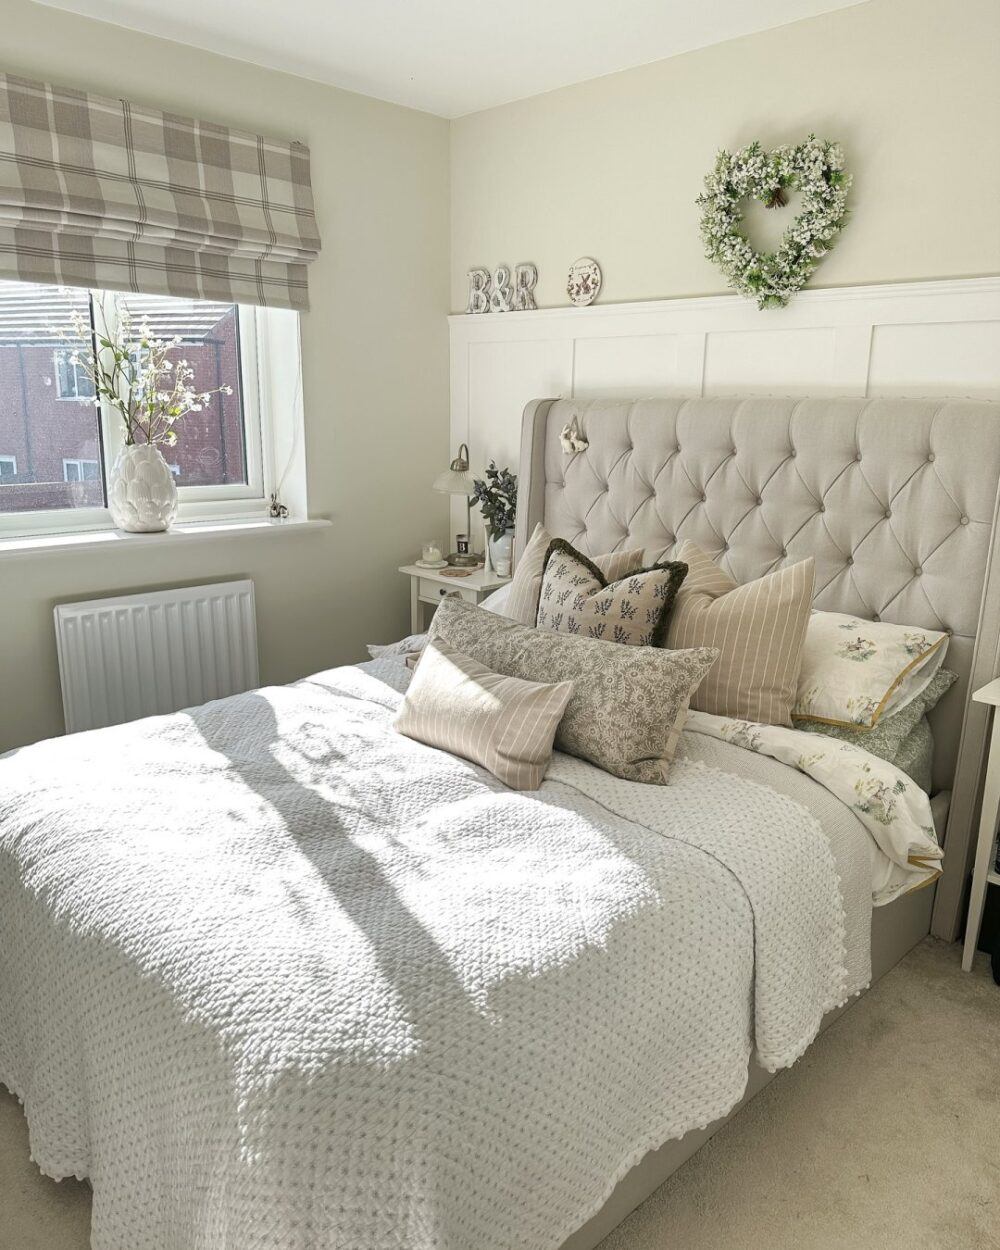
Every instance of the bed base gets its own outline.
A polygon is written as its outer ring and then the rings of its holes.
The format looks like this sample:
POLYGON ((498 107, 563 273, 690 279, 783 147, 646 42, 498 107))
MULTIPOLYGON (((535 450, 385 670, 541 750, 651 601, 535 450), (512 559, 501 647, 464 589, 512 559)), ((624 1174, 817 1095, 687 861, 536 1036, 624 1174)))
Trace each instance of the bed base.
MULTIPOLYGON (((695 1130, 652 1151, 619 1182, 600 1211, 563 1243, 561 1250, 592 1250, 710 1138, 730 1120, 778 1074, 765 1071, 751 1059, 746 1090, 743 1097, 730 1113, 702 1130, 695 1130)), ((874 909, 872 923, 872 985, 882 977, 929 933, 935 891, 932 886, 907 894, 885 907, 874 909)), ((859 998, 855 998, 824 1016, 820 1029, 821 1033, 859 998)))

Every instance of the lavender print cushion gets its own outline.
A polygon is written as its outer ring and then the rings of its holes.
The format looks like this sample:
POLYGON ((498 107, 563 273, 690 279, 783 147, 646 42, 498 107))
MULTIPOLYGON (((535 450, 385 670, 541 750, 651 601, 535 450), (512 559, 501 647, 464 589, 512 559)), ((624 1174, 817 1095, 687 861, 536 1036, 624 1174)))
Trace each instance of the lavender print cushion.
POLYGON ((687 572, 687 564, 667 562, 633 572, 617 581, 609 581, 598 567, 566 541, 557 538, 551 542, 546 556, 536 621, 538 629, 634 646, 662 645, 677 592, 687 572))

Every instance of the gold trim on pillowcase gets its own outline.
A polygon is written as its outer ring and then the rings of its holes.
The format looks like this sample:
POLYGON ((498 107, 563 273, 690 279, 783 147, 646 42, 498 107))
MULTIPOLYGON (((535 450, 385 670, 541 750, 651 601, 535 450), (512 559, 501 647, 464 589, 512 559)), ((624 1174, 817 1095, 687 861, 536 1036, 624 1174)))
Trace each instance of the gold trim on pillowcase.
MULTIPOLYGON (((935 883, 943 873, 943 869, 937 868, 931 875, 921 880, 907 890, 903 891, 904 894, 912 893, 925 888, 935 883)), ((917 861, 912 860, 907 861, 918 867, 927 869, 930 872, 930 866, 919 862, 919 857, 917 861)))

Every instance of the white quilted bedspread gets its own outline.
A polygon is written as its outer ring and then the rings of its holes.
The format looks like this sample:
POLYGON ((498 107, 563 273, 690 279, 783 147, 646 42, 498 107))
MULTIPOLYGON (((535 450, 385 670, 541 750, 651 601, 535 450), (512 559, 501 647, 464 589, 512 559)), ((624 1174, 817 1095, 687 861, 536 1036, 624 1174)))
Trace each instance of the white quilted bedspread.
POLYGON ((599 1208, 618 1178, 650 1148, 725 1114, 742 1095, 752 1045, 770 1068, 792 1063, 845 992, 843 909, 829 846, 813 817, 788 797, 709 767, 680 763, 668 788, 619 783, 562 756, 539 793, 512 793, 475 766, 396 735, 390 723, 400 696, 370 674, 349 667, 184 713, 42 744, 0 762, 0 1078, 26 1102, 34 1158, 50 1176, 87 1175, 94 1181, 94 1250, 552 1250, 599 1208))

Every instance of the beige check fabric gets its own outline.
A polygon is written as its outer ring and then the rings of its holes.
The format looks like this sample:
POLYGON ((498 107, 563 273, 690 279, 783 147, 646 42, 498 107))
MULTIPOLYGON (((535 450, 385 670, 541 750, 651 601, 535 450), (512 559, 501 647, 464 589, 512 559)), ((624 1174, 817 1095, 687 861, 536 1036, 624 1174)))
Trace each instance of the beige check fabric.
POLYGON ((478 763, 512 789, 534 790, 540 787, 552 753, 554 736, 574 687, 570 680, 547 685, 493 672, 480 663, 439 640, 430 640, 424 649, 394 725, 403 735, 478 763))
POLYGON ((704 712, 756 722, 790 726, 814 590, 814 560, 810 558, 740 586, 693 543, 686 541, 680 545, 676 558, 688 566, 687 576, 679 591, 669 623, 666 644, 669 648, 713 647, 720 652, 718 660, 692 697, 691 707, 704 712))
POLYGON ((108 98, 0 73, 0 279, 111 289, 299 309, 308 308, 306 265, 317 256, 321 245, 314 214, 308 149, 300 143, 280 141, 108 98))
MULTIPOLYGON (((539 522, 517 563, 503 615, 524 625, 535 626, 539 605, 545 562, 554 536, 539 522)), ((641 568, 643 561, 643 551, 637 549, 593 557, 592 561, 610 584, 641 568)))

